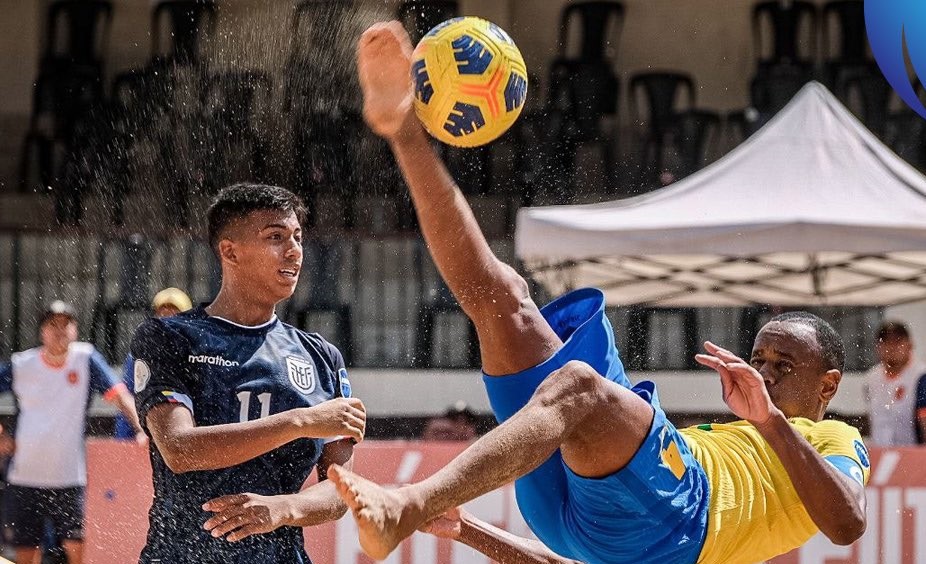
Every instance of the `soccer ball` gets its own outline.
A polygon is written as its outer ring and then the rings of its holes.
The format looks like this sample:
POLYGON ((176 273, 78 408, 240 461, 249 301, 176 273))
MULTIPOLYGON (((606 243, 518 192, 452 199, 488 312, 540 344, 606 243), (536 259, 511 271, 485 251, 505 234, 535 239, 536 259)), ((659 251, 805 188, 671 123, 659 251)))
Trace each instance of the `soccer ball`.
POLYGON ((509 35, 495 24, 476 17, 459 17, 444 22, 431 29, 421 40, 414 51, 412 61, 412 76, 415 87, 415 107, 417 115, 429 133, 444 143, 459 147, 473 147, 483 145, 497 139, 515 122, 525 103, 528 85, 526 67, 520 52, 509 35))

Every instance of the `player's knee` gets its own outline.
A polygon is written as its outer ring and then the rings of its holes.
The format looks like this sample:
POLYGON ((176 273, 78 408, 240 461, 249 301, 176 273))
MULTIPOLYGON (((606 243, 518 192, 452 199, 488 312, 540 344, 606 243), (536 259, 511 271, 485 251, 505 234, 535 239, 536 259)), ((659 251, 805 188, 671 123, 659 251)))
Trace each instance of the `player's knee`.
POLYGON ((540 386, 535 395, 536 400, 546 405, 555 406, 574 415, 583 415, 589 410, 597 408, 606 398, 604 391, 605 380, 589 365, 580 361, 570 361, 566 365, 550 374, 540 386))
POLYGON ((494 317, 515 315, 521 312, 531 303, 528 282, 510 266, 500 261, 497 261, 492 282, 487 285, 473 290, 471 299, 467 300, 477 312, 486 312, 494 317))

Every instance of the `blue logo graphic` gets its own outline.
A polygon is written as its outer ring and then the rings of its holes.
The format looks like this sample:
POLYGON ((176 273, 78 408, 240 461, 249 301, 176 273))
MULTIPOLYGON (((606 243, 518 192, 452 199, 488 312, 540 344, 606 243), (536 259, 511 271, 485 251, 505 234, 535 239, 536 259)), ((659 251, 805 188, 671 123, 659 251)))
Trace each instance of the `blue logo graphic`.
POLYGON ((434 92, 433 87, 431 84, 428 72, 426 68, 426 63, 424 59, 420 59, 414 63, 412 70, 413 76, 415 83, 415 92, 419 101, 428 104, 434 92))
POLYGON ((479 41, 468 35, 465 34, 451 42, 454 50, 454 56, 457 63, 459 73, 463 75, 479 75, 484 73, 493 59, 492 53, 486 49, 484 45, 479 41))
POLYGON ((926 3, 921 0, 866 0, 865 5, 865 17, 869 40, 874 55, 885 77, 906 104, 922 117, 926 118, 926 109, 915 93, 908 75, 905 56, 905 49, 917 76, 926 77, 926 3))
POLYGON ((479 107, 468 104, 457 102, 454 106, 452 111, 448 117, 444 127, 447 132, 456 137, 468 135, 485 126, 485 119, 479 107))
POLYGON ((345 368, 340 368, 338 371, 338 377, 340 382, 341 396, 345 398, 351 398, 352 390, 347 371, 345 368))
POLYGON ((527 92, 527 82, 525 78, 513 72, 509 75, 509 79, 504 92, 504 96, 506 104, 506 111, 510 112, 522 106, 526 100, 527 92))
POLYGON ((868 452, 866 448, 862 442, 858 440, 854 440, 854 447, 857 455, 861 463, 864 468, 868 468, 870 466, 870 462, 868 452))

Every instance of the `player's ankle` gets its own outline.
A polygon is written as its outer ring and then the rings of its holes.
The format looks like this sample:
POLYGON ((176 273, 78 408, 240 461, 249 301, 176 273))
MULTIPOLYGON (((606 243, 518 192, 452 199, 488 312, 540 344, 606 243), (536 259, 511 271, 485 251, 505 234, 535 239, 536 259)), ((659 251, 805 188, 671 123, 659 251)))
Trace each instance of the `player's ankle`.
POLYGON ((414 525, 415 530, 421 524, 432 518, 429 514, 427 504, 424 496, 419 487, 415 485, 410 485, 399 488, 396 492, 401 500, 402 513, 401 520, 414 525))

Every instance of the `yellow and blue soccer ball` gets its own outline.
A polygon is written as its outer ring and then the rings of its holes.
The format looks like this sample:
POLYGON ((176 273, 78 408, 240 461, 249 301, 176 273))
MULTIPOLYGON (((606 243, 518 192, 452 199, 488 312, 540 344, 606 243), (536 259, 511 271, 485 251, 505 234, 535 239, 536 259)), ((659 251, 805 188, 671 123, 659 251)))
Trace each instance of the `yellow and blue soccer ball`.
POLYGON ((473 147, 483 145, 497 139, 516 121, 525 103, 528 83, 526 68, 522 55, 509 35, 495 24, 476 17, 458 17, 437 25, 424 36, 415 49, 412 60, 412 76, 415 89, 415 107, 417 115, 429 133, 444 143, 459 147, 473 147))

